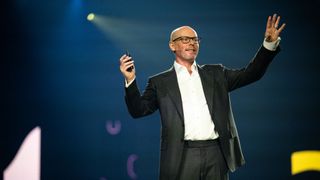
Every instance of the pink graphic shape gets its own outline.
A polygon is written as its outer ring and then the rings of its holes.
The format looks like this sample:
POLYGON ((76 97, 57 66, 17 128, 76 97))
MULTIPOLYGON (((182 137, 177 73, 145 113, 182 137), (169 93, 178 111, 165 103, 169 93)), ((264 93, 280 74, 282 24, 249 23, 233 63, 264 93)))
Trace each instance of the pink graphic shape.
POLYGON ((127 164, 127 170, 128 176, 132 179, 137 179, 137 175, 134 170, 134 163, 138 158, 138 156, 134 154, 132 154, 128 157, 127 164))
POLYGON ((108 133, 112 135, 116 135, 120 132, 121 128, 121 122, 118 120, 117 119, 114 123, 111 121, 106 121, 106 129, 108 133))

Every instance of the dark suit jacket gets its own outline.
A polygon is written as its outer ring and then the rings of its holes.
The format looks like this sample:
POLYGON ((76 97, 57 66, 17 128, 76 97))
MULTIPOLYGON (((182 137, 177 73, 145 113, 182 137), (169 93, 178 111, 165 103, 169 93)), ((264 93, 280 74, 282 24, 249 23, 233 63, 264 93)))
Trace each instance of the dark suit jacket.
MULTIPOLYGON (((159 109, 162 127, 161 132, 160 174, 160 180, 173 180, 177 179, 179 169, 184 145, 184 120, 181 96, 178 85, 177 78, 174 67, 150 78, 143 94, 141 95, 135 80, 127 89, 125 97, 128 109, 132 117, 136 118, 148 115, 159 109)), ((279 48, 275 51, 269 51, 262 46, 249 64, 245 68, 239 69, 228 69, 221 65, 207 65, 197 66, 203 87, 204 92, 212 119, 215 125, 215 129, 218 133, 221 146, 223 153, 230 171, 234 171, 239 167, 245 163, 241 148, 239 139, 230 104, 229 96, 229 92, 233 90, 258 80, 263 76, 268 66, 275 55, 279 52, 279 48)))

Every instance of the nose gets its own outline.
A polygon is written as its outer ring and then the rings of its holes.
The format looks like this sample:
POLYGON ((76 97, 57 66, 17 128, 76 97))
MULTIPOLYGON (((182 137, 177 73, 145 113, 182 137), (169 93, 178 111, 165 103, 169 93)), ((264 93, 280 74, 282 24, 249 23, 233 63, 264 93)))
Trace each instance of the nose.
POLYGON ((196 49, 198 47, 196 42, 194 41, 190 41, 188 45, 188 46, 196 49))

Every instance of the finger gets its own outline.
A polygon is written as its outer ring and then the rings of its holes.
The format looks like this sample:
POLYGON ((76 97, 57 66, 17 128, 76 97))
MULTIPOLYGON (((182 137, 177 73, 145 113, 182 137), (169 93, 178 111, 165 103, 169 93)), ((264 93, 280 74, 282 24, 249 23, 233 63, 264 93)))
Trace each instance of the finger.
POLYGON ((131 58, 131 57, 125 54, 122 56, 121 55, 120 61, 125 61, 126 58, 131 58))
POLYGON ((133 58, 128 56, 128 58, 126 58, 123 62, 125 63, 134 61, 131 59, 133 58))
POLYGON ((120 57, 120 63, 126 56, 126 54, 125 54, 120 57))
POLYGON ((274 14, 272 18, 272 25, 274 25, 276 20, 276 16, 278 15, 274 14))
POLYGON ((266 28, 269 29, 267 28, 271 28, 271 16, 268 16, 267 24, 266 28))
POLYGON ((133 65, 135 64, 129 64, 125 66, 124 69, 125 71, 130 68, 135 66, 133 65))
POLYGON ((278 16, 274 26, 275 28, 279 28, 278 27, 280 20, 280 16, 278 16))
POLYGON ((126 55, 125 56, 124 58, 120 60, 120 64, 122 64, 131 60, 133 58, 131 57, 130 57, 126 55))
POLYGON ((135 62, 133 60, 129 60, 125 62, 124 61, 123 65, 132 64, 135 62))
POLYGON ((128 63, 130 64, 126 64, 120 67, 121 72, 122 71, 126 71, 128 68, 133 67, 134 67, 134 64, 132 63, 128 63))
POLYGON ((121 67, 124 67, 124 69, 128 69, 126 68, 130 67, 134 65, 134 62, 130 61, 126 63, 121 67))
POLYGON ((134 64, 130 65, 129 64, 126 68, 126 70, 132 67, 134 70, 134 64))
POLYGON ((284 25, 283 23, 279 29, 278 30, 279 35, 280 34, 286 25, 285 22, 284 25))

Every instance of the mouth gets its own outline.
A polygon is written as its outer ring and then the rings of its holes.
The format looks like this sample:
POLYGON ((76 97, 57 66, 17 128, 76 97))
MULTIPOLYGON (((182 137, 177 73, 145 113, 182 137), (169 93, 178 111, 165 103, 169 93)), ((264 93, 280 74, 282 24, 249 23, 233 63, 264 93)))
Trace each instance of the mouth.
POLYGON ((195 52, 198 51, 194 48, 188 48, 184 51, 191 52, 195 52))

